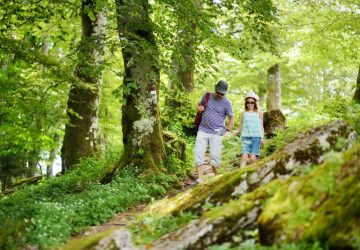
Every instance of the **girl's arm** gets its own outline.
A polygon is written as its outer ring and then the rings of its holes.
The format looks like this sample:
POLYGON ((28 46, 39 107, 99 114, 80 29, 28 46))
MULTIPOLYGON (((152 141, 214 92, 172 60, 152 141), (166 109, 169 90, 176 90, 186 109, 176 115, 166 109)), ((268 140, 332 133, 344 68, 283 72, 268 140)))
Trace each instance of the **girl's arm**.
POLYGON ((264 144, 264 133, 263 118, 263 112, 259 112, 260 121, 261 131, 261 144, 264 144))
POLYGON ((238 127, 233 133, 234 136, 238 135, 241 131, 242 130, 243 120, 243 113, 241 113, 240 118, 240 123, 238 127))

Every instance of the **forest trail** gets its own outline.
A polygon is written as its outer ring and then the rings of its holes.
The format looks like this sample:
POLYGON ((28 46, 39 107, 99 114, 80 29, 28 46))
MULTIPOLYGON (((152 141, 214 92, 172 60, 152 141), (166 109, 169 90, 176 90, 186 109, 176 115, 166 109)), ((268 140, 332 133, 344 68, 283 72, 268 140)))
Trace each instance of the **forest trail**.
POLYGON ((72 237, 72 239, 76 239, 85 238, 92 235, 113 229, 119 229, 124 228, 129 225, 128 224, 132 222, 136 216, 144 211, 148 204, 144 203, 133 207, 127 210, 128 211, 121 212, 117 214, 107 222, 101 225, 93 226, 85 228, 78 234, 72 237))

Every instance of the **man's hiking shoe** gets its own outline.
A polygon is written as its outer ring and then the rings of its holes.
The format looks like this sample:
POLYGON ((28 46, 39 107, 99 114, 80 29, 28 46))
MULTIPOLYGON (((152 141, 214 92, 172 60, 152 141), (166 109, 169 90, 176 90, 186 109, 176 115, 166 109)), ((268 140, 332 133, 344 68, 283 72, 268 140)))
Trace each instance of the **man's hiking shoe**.
POLYGON ((218 169, 214 166, 212 166, 212 170, 214 175, 218 175, 218 169))
POLYGON ((194 187, 198 185, 199 183, 203 183, 202 182, 200 179, 196 179, 192 184, 192 187, 194 187))

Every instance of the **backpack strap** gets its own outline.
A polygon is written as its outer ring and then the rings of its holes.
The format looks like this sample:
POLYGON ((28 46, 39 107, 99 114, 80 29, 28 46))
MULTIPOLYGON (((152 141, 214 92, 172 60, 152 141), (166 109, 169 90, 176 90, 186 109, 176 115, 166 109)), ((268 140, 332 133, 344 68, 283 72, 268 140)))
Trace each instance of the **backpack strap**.
POLYGON ((205 97, 204 104, 203 103, 204 109, 205 109, 208 103, 211 93, 207 92, 205 97))

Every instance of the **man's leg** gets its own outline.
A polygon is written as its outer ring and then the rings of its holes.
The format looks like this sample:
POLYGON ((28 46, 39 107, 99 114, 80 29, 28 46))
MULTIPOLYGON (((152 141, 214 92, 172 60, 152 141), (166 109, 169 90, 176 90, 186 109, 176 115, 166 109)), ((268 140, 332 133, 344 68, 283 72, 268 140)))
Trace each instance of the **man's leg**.
POLYGON ((194 150, 194 156, 195 164, 198 176, 198 180, 200 180, 202 177, 204 173, 204 169, 203 165, 205 164, 205 154, 209 139, 207 134, 199 131, 197 134, 194 150))
POLYGON ((215 175, 219 174, 218 173, 218 167, 220 166, 221 158, 222 141, 222 137, 218 135, 211 135, 211 137, 209 141, 210 147, 210 163, 212 167, 212 169, 215 175))

